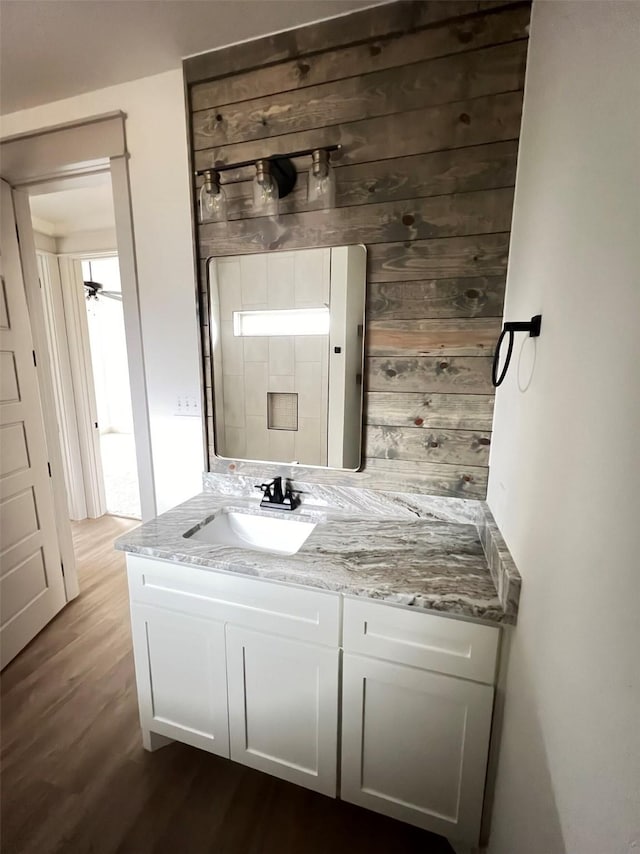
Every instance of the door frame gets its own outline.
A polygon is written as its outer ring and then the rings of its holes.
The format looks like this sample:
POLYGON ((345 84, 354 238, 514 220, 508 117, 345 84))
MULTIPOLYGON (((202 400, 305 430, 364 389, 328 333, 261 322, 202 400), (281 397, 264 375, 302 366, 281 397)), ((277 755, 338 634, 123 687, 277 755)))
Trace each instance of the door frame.
MULTIPOLYGON (((87 176, 93 172, 109 170, 111 177, 117 244, 123 295, 123 304, 140 494, 142 521, 155 518, 157 512, 151 444, 151 437, 133 223, 125 128, 126 113, 118 111, 0 140, 3 176, 14 189, 17 225, 21 240, 21 252, 29 307, 35 314, 34 335, 37 346, 45 358, 43 405, 48 439, 55 444, 59 462, 60 452, 50 371, 48 364, 45 331, 38 290, 37 262, 28 195, 47 182, 52 186, 66 178, 87 176)), ((58 476, 54 485, 63 495, 56 503, 57 512, 63 513, 69 528, 64 478, 58 476)))

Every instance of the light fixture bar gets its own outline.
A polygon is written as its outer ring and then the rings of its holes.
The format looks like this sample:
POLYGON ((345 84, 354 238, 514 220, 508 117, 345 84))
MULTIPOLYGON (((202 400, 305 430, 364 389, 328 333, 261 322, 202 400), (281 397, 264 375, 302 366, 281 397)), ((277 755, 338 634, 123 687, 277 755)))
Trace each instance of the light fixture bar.
POLYGON ((195 176, 202 176, 213 170, 218 172, 228 171, 255 165, 256 160, 273 160, 285 158, 290 159, 307 156, 312 156, 314 152, 319 151, 331 152, 341 150, 341 143, 327 146, 316 146, 316 147, 298 151, 273 154, 266 157, 226 164, 215 164, 210 167, 195 172, 195 176))

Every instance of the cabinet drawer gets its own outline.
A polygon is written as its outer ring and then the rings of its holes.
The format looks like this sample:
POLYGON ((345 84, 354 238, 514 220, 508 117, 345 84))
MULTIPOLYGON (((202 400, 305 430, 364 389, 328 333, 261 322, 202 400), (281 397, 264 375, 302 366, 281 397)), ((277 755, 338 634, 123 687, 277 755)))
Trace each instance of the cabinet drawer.
POLYGON ((339 595, 294 587, 214 570, 147 558, 128 554, 127 561, 131 601, 157 606, 276 634, 331 646, 338 647, 340 634, 340 604, 339 595))
POLYGON ((368 600, 345 598, 343 635, 345 651, 358 653, 489 684, 494 683, 500 629, 434 615, 423 611, 410 610, 368 600))

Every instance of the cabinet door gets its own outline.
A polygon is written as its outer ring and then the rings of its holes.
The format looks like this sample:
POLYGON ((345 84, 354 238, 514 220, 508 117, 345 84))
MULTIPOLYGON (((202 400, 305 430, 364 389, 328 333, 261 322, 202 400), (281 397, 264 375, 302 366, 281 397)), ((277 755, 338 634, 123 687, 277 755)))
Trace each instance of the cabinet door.
POLYGON ((225 757, 229 754, 224 624, 135 603, 132 607, 132 625, 136 674, 142 728, 147 732, 157 733, 225 757))
POLYGON ((345 800, 472 845, 477 844, 481 814, 493 700, 492 687, 408 667, 353 655, 343 657, 342 758, 341 797, 345 800))
POLYGON ((336 795, 339 650, 263 634, 234 626, 227 626, 227 655, 229 702, 230 753, 233 760, 289 781, 331 796, 336 795))

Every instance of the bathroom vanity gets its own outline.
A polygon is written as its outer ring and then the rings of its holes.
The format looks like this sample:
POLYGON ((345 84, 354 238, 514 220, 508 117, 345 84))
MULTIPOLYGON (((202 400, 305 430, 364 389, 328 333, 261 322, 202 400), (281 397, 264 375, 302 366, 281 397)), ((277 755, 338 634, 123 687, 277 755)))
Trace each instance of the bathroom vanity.
POLYGON ((520 579, 486 506, 479 502, 304 485, 305 501, 293 514, 260 509, 250 478, 205 475, 206 492, 120 538, 117 547, 127 552, 136 674, 144 745, 149 751, 176 739, 333 797, 338 797, 472 845, 478 841, 502 624, 515 623, 520 579), (283 526, 307 526, 303 534, 285 537, 283 526), (234 518, 247 516, 234 535, 234 518))
MULTIPOLYGON (((515 621, 521 580, 486 506, 481 501, 425 495, 417 462, 407 472, 394 458, 398 434, 381 432, 385 460, 363 460, 363 398, 366 273, 366 248, 355 245, 208 258, 207 273, 210 363, 205 365, 208 410, 216 412, 208 433, 214 440, 202 494, 122 537, 117 546, 127 552, 135 662, 143 740, 149 751, 176 739, 332 797, 337 797, 474 846, 479 839, 502 627, 515 621), (384 492, 387 477, 403 483, 412 494, 384 492), (377 491, 343 485, 362 482, 362 467, 369 484, 372 470, 377 491), (295 494, 280 477, 294 479, 295 494)), ((472 444, 472 471, 456 468, 456 484, 432 483, 436 492, 472 495, 488 445, 481 432, 461 431, 472 444)), ((438 455, 452 435, 415 430, 412 437, 438 455)), ((395 353, 397 335, 384 344, 395 353)), ((385 364, 386 375, 395 375, 396 367, 385 364)))

